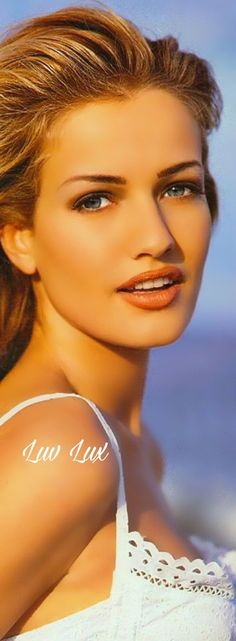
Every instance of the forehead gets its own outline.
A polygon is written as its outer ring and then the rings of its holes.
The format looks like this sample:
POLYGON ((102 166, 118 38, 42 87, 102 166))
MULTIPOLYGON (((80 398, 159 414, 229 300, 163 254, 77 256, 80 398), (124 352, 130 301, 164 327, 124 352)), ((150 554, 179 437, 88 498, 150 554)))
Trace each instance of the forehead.
POLYGON ((200 128, 188 107, 181 102, 177 97, 164 90, 153 88, 149 88, 135 93, 132 97, 119 99, 101 100, 75 108, 59 117, 52 127, 49 141, 45 149, 48 159, 45 165, 45 170, 53 169, 63 176, 81 165, 84 169, 109 169, 111 163, 118 168, 120 164, 129 166, 133 163, 134 168, 143 160, 157 163, 160 168, 169 164, 194 158, 201 160, 201 145, 200 128))

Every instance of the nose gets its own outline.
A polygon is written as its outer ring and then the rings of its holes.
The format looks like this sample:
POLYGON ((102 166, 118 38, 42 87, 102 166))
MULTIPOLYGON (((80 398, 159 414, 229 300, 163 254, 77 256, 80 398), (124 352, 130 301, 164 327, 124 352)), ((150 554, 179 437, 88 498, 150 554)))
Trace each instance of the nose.
POLYGON ((144 254, 159 256, 168 252, 175 247, 175 240, 167 224, 164 213, 160 205, 151 199, 145 199, 135 209, 135 231, 133 235, 133 240, 135 247, 133 254, 137 257, 144 254))

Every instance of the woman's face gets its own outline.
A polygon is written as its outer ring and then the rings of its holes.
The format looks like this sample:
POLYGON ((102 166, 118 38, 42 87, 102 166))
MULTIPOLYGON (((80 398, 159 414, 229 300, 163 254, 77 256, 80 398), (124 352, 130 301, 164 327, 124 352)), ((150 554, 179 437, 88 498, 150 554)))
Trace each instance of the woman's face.
POLYGON ((50 317, 51 332, 59 322, 66 332, 76 328, 79 333, 110 344, 135 348, 146 348, 170 343, 177 339, 189 322, 197 300, 212 229, 211 216, 204 191, 204 176, 201 158, 201 144, 199 127, 189 110, 175 97, 164 90, 149 88, 136 93, 132 98, 87 104, 67 114, 54 125, 54 137, 45 149, 50 154, 42 169, 40 194, 36 203, 33 248, 35 264, 41 280, 35 286, 44 318, 50 317), (143 309, 129 302, 117 289, 130 278, 146 271, 160 269, 166 266, 177 266, 182 270, 185 282, 181 284, 179 293, 169 305, 160 309, 143 309), (98 175, 115 176, 113 181, 78 178, 83 175, 98 175), (195 161, 195 165, 176 170, 169 170, 175 165, 195 161), (158 174, 168 169, 169 175, 158 178, 158 174))

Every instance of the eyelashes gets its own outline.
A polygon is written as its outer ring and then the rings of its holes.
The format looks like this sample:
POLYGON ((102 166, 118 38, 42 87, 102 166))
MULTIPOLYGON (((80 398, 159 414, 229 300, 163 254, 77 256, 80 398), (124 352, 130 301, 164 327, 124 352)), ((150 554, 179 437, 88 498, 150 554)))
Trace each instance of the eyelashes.
MULTIPOLYGON (((205 195, 205 192, 202 188, 201 183, 183 182, 176 182, 171 185, 165 189, 163 193, 165 198, 167 193, 171 190, 175 190, 177 191, 172 191, 172 195, 168 196, 173 200, 186 199, 199 197, 205 195), (187 195, 176 195, 180 191, 184 191, 187 189, 190 193, 187 195)), ((77 200, 72 206, 72 210, 83 211, 89 213, 102 211, 108 207, 92 208, 86 208, 87 203, 95 202, 104 198, 110 202, 114 202, 114 196, 109 192, 96 191, 86 195, 77 200)))
MULTIPOLYGON (((166 193, 172 189, 182 189, 189 189, 191 193, 189 195, 190 197, 194 195, 205 195, 205 193, 202 189, 200 183, 174 183, 164 191, 166 193)), ((178 196, 181 198, 186 198, 189 196, 178 196)), ((172 192, 172 196, 170 197, 173 197, 173 193, 177 193, 176 192, 172 192)))
MULTIPOLYGON (((75 204, 73 205, 72 209, 80 211, 83 210, 84 205, 89 202, 98 200, 104 198, 113 202, 112 195, 108 192, 100 192, 98 191, 86 196, 87 197, 82 197, 81 199, 77 200, 75 204)), ((100 209, 93 209, 93 207, 92 210, 90 209, 84 211, 100 211, 100 209)))

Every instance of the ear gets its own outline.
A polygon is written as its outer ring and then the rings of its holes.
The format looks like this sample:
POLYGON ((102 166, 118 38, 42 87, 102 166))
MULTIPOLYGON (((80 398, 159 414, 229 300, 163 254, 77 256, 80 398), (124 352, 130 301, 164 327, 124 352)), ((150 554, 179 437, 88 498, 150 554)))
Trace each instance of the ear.
POLYGON ((1 229, 0 242, 6 254, 11 262, 24 273, 29 274, 35 273, 36 267, 33 250, 33 231, 27 228, 20 228, 12 224, 7 224, 1 229))

